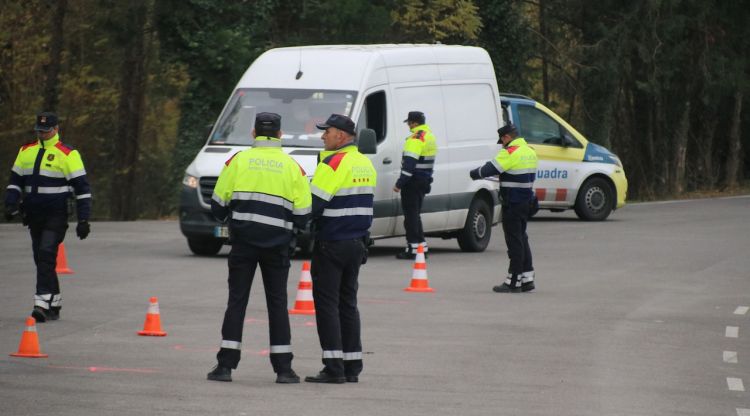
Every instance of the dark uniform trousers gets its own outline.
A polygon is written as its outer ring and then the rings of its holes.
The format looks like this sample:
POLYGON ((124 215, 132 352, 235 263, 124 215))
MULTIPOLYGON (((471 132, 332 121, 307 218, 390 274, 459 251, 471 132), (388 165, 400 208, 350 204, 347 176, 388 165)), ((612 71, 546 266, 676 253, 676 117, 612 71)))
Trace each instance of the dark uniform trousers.
POLYGON ((521 278, 522 273, 533 270, 532 265, 532 255, 530 249, 526 230, 530 207, 528 203, 514 203, 507 205, 503 205, 501 213, 502 217, 502 223, 507 249, 508 256, 510 261, 508 271, 512 276, 511 278, 514 283, 521 278))
POLYGON ((60 290, 59 281, 56 271, 56 264, 59 244, 63 242, 68 225, 66 215, 61 214, 47 217, 28 217, 28 224, 32 241, 33 256, 37 270, 35 305, 56 311, 60 311, 60 290), (41 303, 47 304, 43 307, 41 303))
POLYGON ((425 242, 421 218, 420 216, 425 195, 430 193, 432 178, 415 176, 405 183, 400 191, 401 195, 401 204, 404 217, 404 225, 407 242, 412 253, 417 253, 414 248, 417 244, 425 242))
MULTIPOLYGON (((290 372, 293 355, 290 348, 291 342, 290 326, 287 308, 287 283, 290 264, 288 250, 288 246, 269 248, 260 248, 248 245, 233 244, 228 258, 229 274, 228 280, 229 297, 222 327, 222 340, 241 343, 246 310, 248 304, 250 291, 256 269, 260 265, 267 306, 271 349, 270 360, 275 373, 290 372), (289 352, 273 352, 274 346, 288 347, 289 352)), ((240 349, 222 347, 216 356, 220 366, 235 369, 240 361, 240 349)))
POLYGON ((329 241, 316 241, 311 260, 311 275, 313 283, 313 295, 316 312, 317 328, 323 354, 324 372, 334 376, 358 376, 363 368, 361 353, 360 317, 357 305, 358 277, 360 267, 366 254, 366 247, 361 239, 329 241), (344 352, 340 357, 337 352, 344 352))

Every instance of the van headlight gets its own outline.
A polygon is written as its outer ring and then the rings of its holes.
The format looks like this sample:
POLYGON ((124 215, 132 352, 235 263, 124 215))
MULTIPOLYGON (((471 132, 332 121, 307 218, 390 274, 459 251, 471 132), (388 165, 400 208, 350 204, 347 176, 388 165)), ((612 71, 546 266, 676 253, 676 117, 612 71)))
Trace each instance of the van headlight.
POLYGON ((186 186, 194 189, 198 187, 198 178, 194 176, 187 174, 186 173, 182 181, 182 184, 186 186))

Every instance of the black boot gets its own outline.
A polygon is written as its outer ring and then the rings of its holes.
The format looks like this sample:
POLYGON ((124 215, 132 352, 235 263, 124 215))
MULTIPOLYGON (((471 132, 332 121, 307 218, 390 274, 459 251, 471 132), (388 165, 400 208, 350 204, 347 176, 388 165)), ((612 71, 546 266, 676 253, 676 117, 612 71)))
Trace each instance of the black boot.
POLYGON ((300 378, 294 371, 290 369, 290 370, 283 372, 277 373, 276 383, 283 384, 295 384, 300 382, 300 378))
POLYGON ((42 323, 47 321, 48 315, 48 310, 45 309, 39 306, 35 306, 32 311, 31 315, 37 322, 42 323))
POLYGON ((515 275, 511 275, 506 278, 505 283, 493 287, 493 291, 497 293, 520 293, 522 289, 520 285, 519 276, 515 275))
POLYGON ((320 371, 317 375, 313 376, 308 376, 304 378, 306 382, 318 383, 341 384, 347 382, 346 377, 342 375, 340 376, 335 376, 328 373, 324 371, 320 371))
POLYGON ((529 272, 524 272, 521 276, 522 285, 521 288, 522 292, 529 292, 535 289, 535 285, 534 280, 535 274, 533 270, 529 272))
POLYGON ((207 379, 210 380, 215 381, 232 382, 231 372, 231 368, 223 367, 217 364, 212 370, 212 371, 207 374, 207 379))

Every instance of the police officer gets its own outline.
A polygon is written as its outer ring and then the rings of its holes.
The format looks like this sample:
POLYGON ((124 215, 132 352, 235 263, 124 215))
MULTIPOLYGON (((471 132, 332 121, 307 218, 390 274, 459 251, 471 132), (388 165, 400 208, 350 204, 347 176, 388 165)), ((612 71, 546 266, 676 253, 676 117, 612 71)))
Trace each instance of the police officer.
POLYGON ((422 244, 426 256, 428 249, 425 239, 420 215, 424 198, 431 190, 433 168, 437 151, 436 139, 425 122, 425 115, 418 111, 410 111, 406 120, 412 134, 406 138, 403 148, 401 168, 401 174, 392 190, 401 193, 401 200, 407 244, 405 251, 397 253, 396 258, 401 259, 415 259, 418 246, 422 244))
POLYGON ((530 210, 536 201, 533 189, 537 165, 537 157, 535 151, 529 147, 524 139, 518 136, 516 127, 512 124, 508 124, 497 130, 500 137, 498 143, 502 143, 503 147, 495 158, 481 167, 470 171, 470 177, 475 180, 499 174, 502 224, 510 262, 507 276, 503 284, 493 287, 494 291, 499 293, 529 291, 535 289, 532 258, 526 230, 530 210))
POLYGON ((256 267, 260 265, 268 310, 270 339, 270 359, 278 383, 299 383, 299 377, 293 372, 290 327, 287 309, 287 282, 290 263, 290 246, 296 229, 305 227, 311 208, 311 198, 308 181, 302 168, 281 149, 281 117, 273 113, 258 113, 252 133, 255 139, 252 148, 237 153, 227 161, 217 181, 211 203, 212 211, 218 220, 229 223, 230 240, 232 245, 228 260, 229 274, 229 296, 223 323, 221 348, 217 355, 218 364, 207 376, 208 380, 231 381, 231 370, 236 368, 240 359, 243 326, 251 287, 256 267))
POLYGON ((39 322, 59 319, 62 301, 56 267, 58 245, 63 242, 68 225, 68 202, 72 190, 76 200, 78 224, 75 232, 80 239, 85 239, 90 231, 91 193, 84 166, 79 152, 59 139, 58 117, 52 112, 43 112, 37 115, 35 128, 37 139, 21 147, 12 169, 5 199, 5 218, 9 221, 20 213, 24 224, 29 227, 32 240, 33 256, 37 269, 37 279, 32 316, 39 322))
POLYGON ((324 131, 323 138, 326 155, 318 165, 311 184, 313 199, 313 216, 315 235, 311 272, 318 333, 322 351, 323 370, 319 374, 305 378, 306 382, 333 383, 356 382, 363 367, 359 312, 357 306, 358 275, 360 266, 366 259, 366 242, 369 238, 369 229, 372 222, 374 190, 376 183, 376 172, 370 160, 359 152, 353 142, 355 134, 355 124, 349 117, 333 113, 325 123, 316 126, 324 131))

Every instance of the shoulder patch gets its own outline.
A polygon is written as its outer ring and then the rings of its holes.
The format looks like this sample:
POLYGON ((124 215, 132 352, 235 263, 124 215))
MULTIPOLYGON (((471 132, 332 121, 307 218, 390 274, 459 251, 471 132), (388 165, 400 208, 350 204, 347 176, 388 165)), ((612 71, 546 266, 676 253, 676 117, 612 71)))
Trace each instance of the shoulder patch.
POLYGON ((336 171, 342 160, 347 154, 348 153, 342 152, 338 153, 334 153, 334 154, 327 157, 322 162, 328 165, 335 171, 336 171))
POLYGON ((22 151, 35 146, 36 145, 40 144, 39 143, 37 140, 26 143, 21 148, 22 151))
POLYGON ((419 131, 412 135, 413 140, 414 138, 423 142, 425 141, 424 136, 425 138, 425 131, 419 131))
POLYGON ((520 148, 518 147, 520 146, 512 146, 505 149, 507 150, 509 154, 511 154, 520 148))
POLYGON ((66 155, 66 156, 70 154, 74 149, 71 147, 59 141, 58 142, 55 146, 55 147, 66 155))
POLYGON ((237 152, 230 157, 225 163, 226 166, 230 166, 229 165, 235 156, 239 153, 240 153, 239 151, 237 152))

